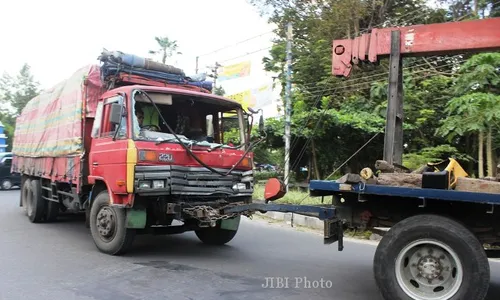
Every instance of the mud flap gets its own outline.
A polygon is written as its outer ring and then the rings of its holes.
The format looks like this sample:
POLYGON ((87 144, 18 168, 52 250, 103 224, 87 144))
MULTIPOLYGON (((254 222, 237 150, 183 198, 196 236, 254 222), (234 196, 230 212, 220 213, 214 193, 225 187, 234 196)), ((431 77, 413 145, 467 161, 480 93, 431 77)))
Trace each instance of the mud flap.
POLYGON ((142 229, 146 227, 146 221, 147 217, 145 209, 137 209, 133 208, 131 209, 127 209, 126 222, 126 227, 132 229, 142 229))
POLYGON ((241 216, 240 216, 231 219, 221 220, 221 224, 220 228, 222 229, 234 231, 237 231, 239 227, 240 221, 241 216))

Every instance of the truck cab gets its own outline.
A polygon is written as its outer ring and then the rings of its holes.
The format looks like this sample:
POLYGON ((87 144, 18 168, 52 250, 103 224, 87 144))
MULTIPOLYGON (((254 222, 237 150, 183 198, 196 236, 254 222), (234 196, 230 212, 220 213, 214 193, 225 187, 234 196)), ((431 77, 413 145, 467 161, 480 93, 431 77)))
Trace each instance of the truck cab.
POLYGON ((240 104, 229 99, 206 93, 177 88, 131 85, 117 88, 104 93, 97 107, 91 131, 91 140, 88 155, 88 185, 92 187, 89 199, 88 222, 98 248, 105 251, 118 252, 120 247, 111 245, 122 245, 127 238, 137 232, 162 232, 194 230, 203 242, 224 244, 233 238, 239 222, 239 216, 225 215, 223 209, 251 202, 253 190, 253 155, 250 151, 247 118, 240 104), (232 129, 239 132, 239 144, 230 146, 224 138, 225 123, 232 122, 232 129), (108 239, 113 235, 116 240, 117 217, 123 218, 123 233, 118 242, 108 239), (184 222, 182 226, 171 227, 173 220, 184 222), (116 209, 123 213, 122 217, 117 214, 116 209))

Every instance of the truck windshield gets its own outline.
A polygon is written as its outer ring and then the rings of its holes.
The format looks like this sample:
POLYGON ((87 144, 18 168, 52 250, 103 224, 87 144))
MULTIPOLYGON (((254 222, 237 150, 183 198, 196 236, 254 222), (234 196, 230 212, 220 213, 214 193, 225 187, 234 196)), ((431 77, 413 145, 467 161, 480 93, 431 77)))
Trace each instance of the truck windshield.
POLYGON ((169 131, 169 126, 184 143, 213 147, 237 147, 246 143, 245 129, 246 121, 240 107, 229 106, 230 102, 209 97, 190 96, 152 92, 147 93, 158 108, 159 112, 145 95, 137 91, 133 93, 132 102, 133 137, 137 140, 155 141, 159 143, 178 142, 177 138, 169 131), (168 124, 167 128, 163 123, 160 113, 168 124))

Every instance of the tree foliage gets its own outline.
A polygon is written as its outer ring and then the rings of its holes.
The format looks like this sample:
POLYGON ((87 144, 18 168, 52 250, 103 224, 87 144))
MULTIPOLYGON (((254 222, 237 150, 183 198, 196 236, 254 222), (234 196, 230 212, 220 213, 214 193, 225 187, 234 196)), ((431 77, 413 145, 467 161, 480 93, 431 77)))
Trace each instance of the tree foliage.
POLYGON ((5 127, 5 132, 8 139, 8 144, 7 151, 10 151, 11 147, 11 143, 15 127, 15 116, 20 113, 27 103, 39 93, 39 83, 36 81, 31 73, 31 68, 28 64, 24 64, 17 75, 13 76, 5 72, 0 79, 0 120, 5 127))
MULTIPOLYGON (((470 1, 443 0, 446 9, 431 7, 424 0, 372 1, 348 0, 344 1, 328 0, 317 1, 301 0, 249 0, 273 24, 277 25, 277 37, 263 62, 266 70, 278 73, 283 87, 285 83, 285 68, 286 26, 290 21, 293 26, 292 68, 293 72, 291 131, 291 167, 297 174, 300 167, 307 166, 313 171, 307 176, 324 178, 349 158, 369 140, 374 139, 344 166, 342 172, 357 172, 364 167, 372 167, 375 161, 382 158, 385 117, 387 107, 388 59, 383 59, 376 65, 361 64, 354 67, 349 79, 334 78, 331 73, 332 59, 332 40, 353 38, 374 28, 445 22, 490 16, 498 12, 498 6, 490 0, 476 2, 470 1)), ((465 159, 477 155, 477 142, 465 130, 463 135, 452 138, 446 134, 436 134, 436 130, 451 113, 448 102, 471 91, 484 92, 485 87, 499 95, 498 68, 493 62, 499 53, 491 53, 478 56, 467 55, 426 58, 405 58, 403 68, 405 162, 413 167, 427 159, 434 160, 449 155, 456 157, 471 171, 477 168, 472 159, 465 159)), ((266 146, 272 149, 282 149, 284 145, 283 137, 284 127, 283 118, 268 120, 266 126, 268 134, 266 146)))
POLYGON ((183 54, 177 50, 179 47, 176 40, 172 40, 168 37, 166 36, 164 37, 155 37, 155 41, 156 41, 159 47, 159 49, 155 50, 150 50, 149 53, 155 55, 160 55, 161 57, 161 61, 164 65, 166 63, 167 59, 171 57, 176 54, 183 54))

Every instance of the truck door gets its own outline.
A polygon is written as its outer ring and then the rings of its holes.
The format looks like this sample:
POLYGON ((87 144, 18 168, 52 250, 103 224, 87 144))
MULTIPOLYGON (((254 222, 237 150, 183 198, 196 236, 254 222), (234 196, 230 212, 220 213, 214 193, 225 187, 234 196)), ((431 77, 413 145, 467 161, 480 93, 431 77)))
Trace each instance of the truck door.
POLYGON ((128 143, 127 108, 124 96, 120 95, 115 95, 100 102, 97 108, 96 116, 92 133, 92 137, 91 150, 89 156, 89 182, 96 180, 103 180, 114 193, 122 194, 127 193, 126 186, 126 176, 127 149, 128 143))

